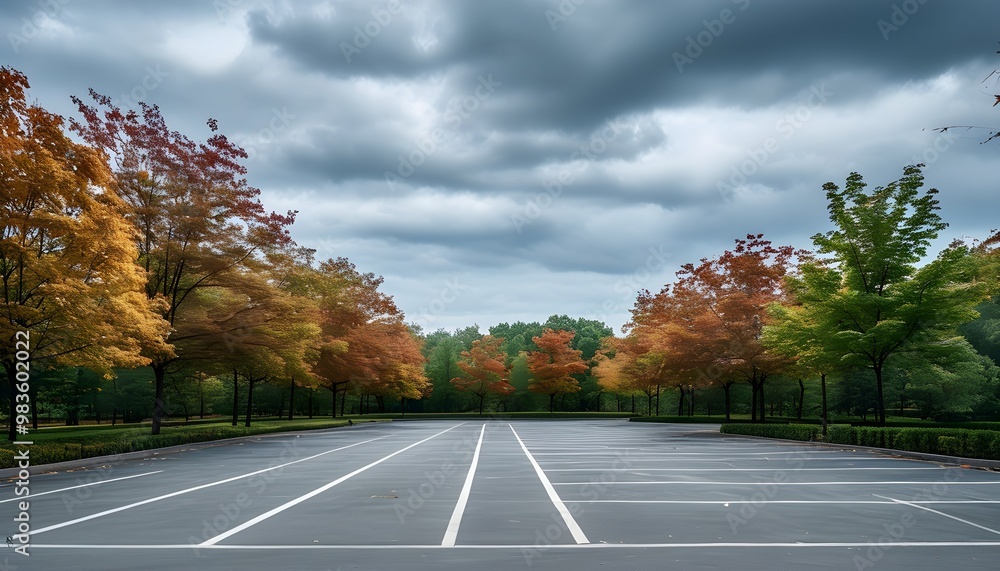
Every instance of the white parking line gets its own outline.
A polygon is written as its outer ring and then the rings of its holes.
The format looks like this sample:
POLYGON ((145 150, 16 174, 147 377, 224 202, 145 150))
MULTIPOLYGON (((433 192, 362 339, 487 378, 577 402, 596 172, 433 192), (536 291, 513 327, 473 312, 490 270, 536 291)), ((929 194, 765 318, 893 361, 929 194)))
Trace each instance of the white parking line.
POLYGON ((253 526, 283 511, 307 500, 395 456, 462 425, 463 423, 449 428, 401 449, 335 480, 325 485, 275 508, 225 532, 219 534, 197 546, 199 548, 211 546, 253 526))
MULTIPOLYGON (((106 480, 102 480, 84 484, 43 492, 33 493, 29 494, 31 498, 44 495, 57 493, 80 488, 134 478, 155 474, 163 472, 163 470, 156 471, 127 476, 106 480)), ((27 498, 18 497, 10 498, 11 499, 0 500, 0 503, 3 503, 15 501, 22 501, 27 498)))
POLYGON ((509 425, 511 429, 525 454, 534 468, 542 484, 550 499, 563 519, 567 527, 577 544, 590 544, 588 539, 554 489, 551 483, 520 438, 517 434, 512 425, 509 425))
MULTIPOLYGON (((446 547, 436 544, 382 544, 368 545, 294 544, 212 545, 203 548, 234 551, 247 550, 284 550, 289 551, 312 550, 361 550, 372 551, 395 550, 436 550, 440 549, 461 550, 537 550, 618 549, 678 548, 682 549, 727 548, 869 548, 874 544, 870 541, 862 542, 746 542, 631 543, 546 544, 542 548, 535 544, 492 544, 446 547)), ((128 550, 191 550, 191 544, 136 544, 132 545, 112 544, 48 544, 40 545, 32 544, 30 549, 128 550)), ((877 545, 883 549, 895 547, 1000 547, 1000 541, 880 541, 877 545)))
MULTIPOLYGON (((945 484, 949 486, 994 485, 1000 485, 1000 481, 964 482, 903 481, 825 481, 823 482, 766 482, 766 486, 824 486, 847 485, 924 485, 945 484)), ((611 481, 599 483, 603 486, 614 485, 721 485, 728 486, 751 485, 761 485, 763 481, 748 482, 703 481, 611 481)), ((582 485, 594 485, 596 482, 558 482, 553 484, 559 486, 582 485)))
MULTIPOLYGON (((775 468, 760 467, 756 468, 646 468, 636 469, 645 472, 773 472, 775 468)), ((795 472, 806 471, 854 471, 877 470, 907 471, 926 470, 947 470, 947 468, 937 467, 841 467, 819 468, 800 468, 796 467, 788 469, 795 472)), ((602 472, 608 468, 549 468, 546 472, 602 472)))
MULTIPOLYGON (((753 500, 566 500, 570 503, 606 503, 629 504, 680 504, 707 505, 752 504, 756 506, 763 504, 863 504, 893 505, 901 502, 897 501, 873 500, 758 500, 753 500)), ((1000 500, 923 500, 909 503, 916 504, 1000 504, 1000 500)))
POLYGON ((1000 531, 995 530, 985 526, 936 510, 919 505, 914 502, 910 502, 873 494, 878 497, 892 501, 896 503, 905 505, 923 510, 943 516, 969 525, 995 534, 1000 535, 1000 531))
MULTIPOLYGON (((842 451, 836 450, 813 450, 780 451, 760 452, 730 452, 724 455, 727 457, 738 456, 772 456, 792 454, 806 454, 810 455, 819 454, 842 454, 842 451)), ((643 455, 670 456, 701 456, 718 457, 718 453, 693 452, 673 451, 657 451, 655 452, 647 452, 643 455)), ((592 456, 595 452, 540 452, 535 455, 542 456, 592 456)))
POLYGON ((468 502, 474 477, 478 464, 486 426, 487 425, 483 424, 478 441, 470 466, 468 474, 448 525, 441 546, 454 546, 456 541, 462 517, 468 502))
POLYGON ((311 456, 297 460, 218 481, 189 488, 100 512, 65 522, 34 530, 29 532, 31 536, 83 522, 144 505, 207 488, 231 482, 308 460, 331 453, 388 437, 387 435, 330 450, 311 456))

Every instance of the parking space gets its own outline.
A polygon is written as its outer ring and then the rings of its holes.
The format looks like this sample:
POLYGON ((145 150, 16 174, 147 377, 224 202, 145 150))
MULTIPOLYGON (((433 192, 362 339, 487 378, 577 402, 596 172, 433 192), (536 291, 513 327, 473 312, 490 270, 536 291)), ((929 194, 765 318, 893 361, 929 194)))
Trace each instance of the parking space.
MULTIPOLYGON (((159 461, 123 461, 77 472, 36 475, 33 480, 31 558, 5 553, 10 569, 169 569, 183 567, 211 569, 435 569, 473 566, 482 569, 657 569, 670 562, 682 568, 800 568, 800 564, 849 569, 883 568, 940 569, 945 557, 949 568, 993 569, 1000 551, 1000 473, 883 456, 876 453, 712 434, 713 427, 598 421, 517 421, 491 420, 403 422, 273 438, 170 455, 159 461)), ((0 485, 0 511, 13 517, 12 487, 0 485)))

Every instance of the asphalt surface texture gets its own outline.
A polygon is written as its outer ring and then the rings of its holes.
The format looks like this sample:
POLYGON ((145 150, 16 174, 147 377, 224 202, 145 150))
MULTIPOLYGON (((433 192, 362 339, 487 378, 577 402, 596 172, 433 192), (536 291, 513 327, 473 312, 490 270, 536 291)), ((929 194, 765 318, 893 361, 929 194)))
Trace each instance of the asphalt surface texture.
POLYGON ((24 512, 30 517, 30 535, 9 541, 0 559, 0 571, 113 570, 462 570, 829 569, 1000 569, 1000 472, 894 457, 869 450, 853 450, 714 434, 718 426, 631 423, 620 420, 484 420, 392 422, 269 437, 139 459, 105 458, 71 471, 31 467, 30 496, 18 496, 16 477, 0 484, 0 527, 15 535, 24 512))

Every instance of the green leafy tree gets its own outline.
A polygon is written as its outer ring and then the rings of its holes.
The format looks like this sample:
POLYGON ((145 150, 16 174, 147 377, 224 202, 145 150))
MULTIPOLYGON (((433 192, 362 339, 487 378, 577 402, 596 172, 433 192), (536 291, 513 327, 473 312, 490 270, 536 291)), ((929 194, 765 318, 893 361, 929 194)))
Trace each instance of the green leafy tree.
POLYGON ((806 316, 805 321, 824 345, 821 353, 839 355, 841 367, 862 366, 873 371, 877 422, 885 422, 884 374, 891 357, 906 352, 932 351, 946 347, 959 325, 976 317, 973 306, 984 297, 984 289, 973 281, 976 267, 967 247, 955 244, 945 250, 934 260, 918 268, 930 244, 947 225, 940 219, 936 188, 921 192, 923 184, 922 165, 905 167, 903 178, 869 192, 860 174, 851 173, 843 189, 831 182, 824 185, 834 230, 812 236, 817 252, 830 258, 801 264, 802 273, 794 287, 806 316))

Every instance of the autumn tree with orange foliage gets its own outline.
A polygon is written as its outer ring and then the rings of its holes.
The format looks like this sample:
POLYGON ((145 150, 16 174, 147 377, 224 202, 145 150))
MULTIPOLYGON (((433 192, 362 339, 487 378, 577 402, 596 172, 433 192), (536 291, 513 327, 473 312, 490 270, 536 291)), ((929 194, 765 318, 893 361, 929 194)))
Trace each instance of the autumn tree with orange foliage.
POLYGON ((651 350, 648 345, 642 345, 638 336, 633 335, 624 338, 610 337, 603 339, 601 348, 594 357, 595 365, 593 372, 602 390, 618 394, 632 394, 634 403, 634 394, 641 391, 647 398, 647 411, 653 415, 653 399, 656 395, 656 414, 659 414, 659 395, 660 387, 667 383, 668 368, 665 355, 651 350))
POLYGON ((7 374, 11 404, 8 439, 16 440, 15 405, 18 395, 16 375, 54 365, 85 366, 108 374, 113 366, 139 366, 150 362, 139 355, 140 346, 154 346, 170 354, 162 340, 168 330, 167 323, 155 313, 161 306, 143 295, 144 274, 135 263, 136 253, 132 229, 123 217, 128 208, 115 191, 112 177, 101 151, 73 141, 64 132, 62 118, 26 102, 27 77, 15 70, 3 66, 0 70, 0 288, 3 292, 3 316, 0 320, 0 359, 7 374))
POLYGON ((764 419, 764 385, 769 376, 782 370, 792 363, 788 357, 769 350, 760 340, 762 329, 770 319, 767 310, 770 304, 787 302, 784 278, 800 253, 790 246, 775 247, 760 234, 737 240, 735 248, 714 259, 702 259, 699 264, 685 264, 678 273, 678 280, 672 288, 668 286, 655 295, 644 292, 638 298, 629 327, 631 333, 647 340, 650 345, 669 357, 670 366, 680 388, 687 384, 703 387, 716 384, 725 391, 727 420, 730 414, 730 387, 739 380, 747 382, 752 388, 752 420, 764 419))
POLYGON ((381 409, 386 396, 408 399, 422 398, 430 387, 423 370, 424 358, 420 351, 420 342, 404 322, 404 317, 390 296, 378 291, 384 279, 371 273, 360 273, 352 262, 343 257, 322 262, 316 272, 300 287, 318 303, 321 334, 315 350, 312 371, 334 395, 333 415, 336 416, 336 395, 341 394, 341 415, 348 388, 360 395, 374 395, 381 409))
POLYGON ((471 349, 461 353, 457 366, 461 369, 463 374, 451 379, 452 384, 460 390, 467 391, 478 397, 480 415, 483 415, 484 401, 487 394, 507 395, 513 393, 516 388, 509 383, 510 366, 506 364, 508 355, 500 348, 505 338, 485 335, 480 339, 473 341, 471 349))
POLYGON ((164 376, 167 366, 187 353, 175 350, 178 344, 196 346, 207 340, 193 332, 200 325, 188 312, 197 291, 232 288, 272 251, 292 244, 286 227, 294 221, 294 211, 283 215, 266 212, 258 199, 260 191, 246 183, 246 169, 241 163, 249 155, 218 132, 215 120, 207 121, 212 135, 201 144, 168 127, 158 108, 140 102, 141 112, 121 110, 109 97, 89 90, 96 107, 85 104, 80 98, 72 97, 83 119, 71 122, 73 129, 88 143, 113 159, 113 189, 128 203, 127 218, 134 228, 139 262, 146 274, 145 292, 148 298, 163 303, 162 317, 172 326, 170 336, 144 348, 143 355, 150 360, 154 376, 154 407, 151 434, 158 434, 164 414, 164 376))
POLYGON ((572 331, 556 331, 546 328, 540 336, 531 338, 539 350, 527 352, 528 366, 533 378, 528 387, 529 391, 549 395, 550 413, 554 411, 554 399, 556 395, 576 392, 580 390, 579 382, 571 375, 585 372, 588 366, 581 356, 583 351, 571 349, 570 343, 575 335, 572 331))

